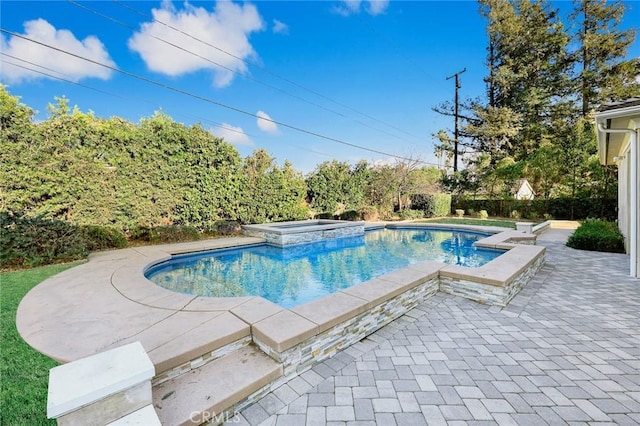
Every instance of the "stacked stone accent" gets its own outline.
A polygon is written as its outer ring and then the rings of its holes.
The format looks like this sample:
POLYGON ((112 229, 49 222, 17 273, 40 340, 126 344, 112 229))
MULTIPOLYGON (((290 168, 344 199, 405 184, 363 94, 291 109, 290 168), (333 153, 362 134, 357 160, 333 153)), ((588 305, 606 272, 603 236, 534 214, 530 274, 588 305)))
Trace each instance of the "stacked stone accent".
POLYGON ((438 290, 439 285, 438 279, 434 278, 421 284, 406 292, 384 302, 363 313, 352 318, 324 332, 314 336, 290 348, 280 352, 261 341, 254 335, 253 340, 263 351, 283 365, 285 376, 295 376, 307 370, 317 363, 334 355, 340 350, 362 339, 412 309, 424 300, 434 295, 438 290))
POLYGON ((365 222, 359 222, 332 220, 317 220, 313 221, 282 222, 275 224, 245 225, 242 228, 244 234, 249 236, 263 238, 270 244, 278 246, 285 246, 302 244, 345 237, 364 235, 365 222))
POLYGON ((541 255, 524 270, 521 274, 516 277, 509 283, 504 286, 499 286, 450 277, 440 276, 440 290, 446 293, 467 298, 482 303, 505 307, 526 284, 544 264, 545 256, 541 255))
POLYGON ((152 385, 155 386, 159 385, 169 380, 214 361, 251 343, 251 336, 247 336, 243 338, 189 361, 157 375, 153 378, 152 385))

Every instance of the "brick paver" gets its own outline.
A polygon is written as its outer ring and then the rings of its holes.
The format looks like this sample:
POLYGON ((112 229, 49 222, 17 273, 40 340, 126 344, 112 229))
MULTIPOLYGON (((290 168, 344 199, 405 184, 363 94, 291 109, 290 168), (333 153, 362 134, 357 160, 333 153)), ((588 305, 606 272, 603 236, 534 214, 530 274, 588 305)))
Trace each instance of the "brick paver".
POLYGON ((265 425, 357 424, 412 425, 465 424, 590 424, 600 422, 612 424, 640 424, 640 280, 628 278, 628 257, 624 255, 578 251, 565 247, 562 243, 540 239, 538 243, 547 246, 547 263, 522 292, 504 309, 486 306, 461 298, 439 293, 404 316, 263 398, 237 415, 234 424, 265 425))

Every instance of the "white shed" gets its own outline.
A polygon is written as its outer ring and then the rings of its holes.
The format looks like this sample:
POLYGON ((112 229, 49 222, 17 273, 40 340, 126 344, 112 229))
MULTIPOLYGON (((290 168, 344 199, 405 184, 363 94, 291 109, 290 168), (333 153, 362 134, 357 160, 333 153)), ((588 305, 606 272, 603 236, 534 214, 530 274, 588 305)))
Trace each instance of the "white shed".
POLYGON ((519 179, 514 186, 513 192, 516 200, 533 200, 535 196, 533 189, 527 179, 519 179))

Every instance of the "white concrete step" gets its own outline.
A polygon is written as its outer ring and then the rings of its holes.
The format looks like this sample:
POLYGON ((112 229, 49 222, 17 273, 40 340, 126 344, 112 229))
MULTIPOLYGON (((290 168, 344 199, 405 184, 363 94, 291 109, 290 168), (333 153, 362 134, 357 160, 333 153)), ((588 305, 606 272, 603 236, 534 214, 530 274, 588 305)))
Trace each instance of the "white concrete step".
POLYGON ((154 387, 153 392, 153 404, 163 426, 196 425, 211 420, 224 420, 222 415, 224 411, 275 380, 282 375, 282 366, 257 348, 249 345, 212 362, 154 387))
POLYGON ((108 424, 107 426, 161 426, 160 421, 154 408, 152 405, 148 405, 134 412, 115 421, 108 424))

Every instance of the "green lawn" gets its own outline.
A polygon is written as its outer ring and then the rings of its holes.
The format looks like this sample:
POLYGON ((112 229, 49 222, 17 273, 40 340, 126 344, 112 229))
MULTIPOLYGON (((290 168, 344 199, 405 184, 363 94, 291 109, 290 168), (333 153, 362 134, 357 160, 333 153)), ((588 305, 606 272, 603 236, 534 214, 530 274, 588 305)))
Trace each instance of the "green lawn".
POLYGON ((509 220, 481 219, 459 218, 437 218, 433 219, 422 220, 418 222, 425 223, 436 223, 451 224, 468 225, 489 226, 493 226, 509 228, 514 229, 516 228, 516 222, 509 220))
POLYGON ((55 361, 37 352, 24 342, 17 331, 15 322, 17 309, 21 300, 31 288, 51 276, 80 263, 75 262, 0 274, 0 326, 2 338, 0 346, 0 425, 56 425, 55 421, 46 419, 46 404, 49 369, 58 365, 55 361))

